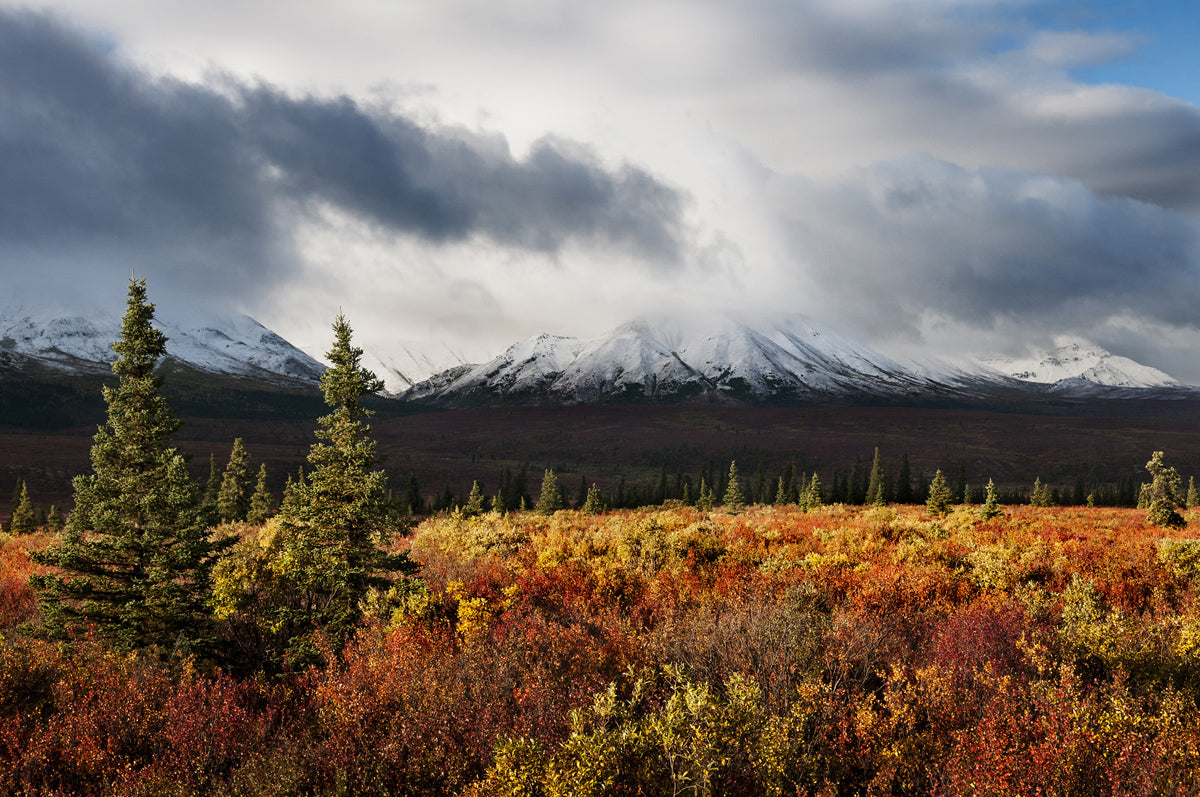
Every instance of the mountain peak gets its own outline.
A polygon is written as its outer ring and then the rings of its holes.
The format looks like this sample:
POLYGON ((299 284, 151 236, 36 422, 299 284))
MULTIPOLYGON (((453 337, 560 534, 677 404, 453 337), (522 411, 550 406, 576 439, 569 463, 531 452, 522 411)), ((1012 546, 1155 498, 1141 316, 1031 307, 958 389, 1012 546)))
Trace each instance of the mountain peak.
POLYGON ((983 361, 986 365, 1022 381, 1045 384, 1055 384, 1068 380, 1081 380, 1105 387, 1142 388, 1177 387, 1181 384, 1162 371, 1114 354, 1098 346, 1074 340, 1047 351, 1035 352, 1024 357, 994 358, 983 361))

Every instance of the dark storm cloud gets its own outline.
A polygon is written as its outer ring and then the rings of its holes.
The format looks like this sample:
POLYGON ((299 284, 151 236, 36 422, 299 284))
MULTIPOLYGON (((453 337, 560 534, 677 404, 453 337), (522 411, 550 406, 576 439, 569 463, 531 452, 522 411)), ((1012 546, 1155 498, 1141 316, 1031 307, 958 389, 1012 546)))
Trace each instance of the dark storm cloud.
POLYGON ((268 227, 249 151, 238 145, 229 103, 214 93, 171 82, 150 82, 117 64, 100 50, 42 15, 0 12, 0 219, 0 245, 36 248, 141 244, 152 248, 169 240, 226 242, 237 239, 249 255, 268 227))
POLYGON ((835 304, 878 337, 913 334, 930 313, 973 329, 1018 327, 1030 336, 1095 329, 1122 315, 1169 327, 1197 329, 1200 298, 1200 231, 1190 218, 1147 203, 1099 195, 1079 181, 1001 169, 968 170, 925 156, 878 165, 839 185, 794 184, 778 198, 790 206, 793 242, 811 264, 820 289, 837 297, 835 304))
POLYGON ((240 294, 296 265, 288 231, 282 228, 280 208, 304 208, 309 202, 328 203, 387 230, 436 243, 482 236, 501 244, 552 253, 571 243, 624 249, 668 263, 676 257, 681 200, 675 192, 639 169, 606 170, 590 157, 550 141, 540 142, 526 160, 515 159, 501 141, 443 129, 427 129, 393 113, 367 109, 348 99, 294 98, 265 85, 250 87, 231 82, 207 86, 150 78, 114 56, 107 48, 47 15, 0 10, 0 253, 13 265, 23 254, 44 267, 138 269, 171 274, 175 285, 197 291, 240 294))
POLYGON ((573 238, 600 245, 616 245, 669 264, 677 257, 681 197, 644 171, 626 166, 614 174, 602 168, 586 150, 550 138, 536 142, 526 160, 515 160, 502 140, 486 138, 460 130, 428 131, 399 116, 377 117, 350 100, 293 99, 265 88, 244 93, 246 134, 266 160, 282 170, 281 187, 288 195, 328 200, 386 227, 409 231, 433 241, 454 240, 480 233, 499 243, 553 253, 573 238))

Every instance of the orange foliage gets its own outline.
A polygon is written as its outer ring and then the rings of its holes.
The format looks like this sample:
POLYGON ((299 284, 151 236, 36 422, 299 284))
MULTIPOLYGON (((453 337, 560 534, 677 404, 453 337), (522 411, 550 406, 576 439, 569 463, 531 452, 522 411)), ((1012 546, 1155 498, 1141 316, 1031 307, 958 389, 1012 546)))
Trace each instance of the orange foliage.
MULTIPOLYGON (((378 615, 330 665, 272 683, 113 655, 86 641, 67 652, 40 643, 0 638, 0 792, 34 794, 500 794, 507 762, 521 760, 527 784, 552 761, 565 772, 569 756, 614 749, 604 727, 579 725, 602 693, 624 706, 639 672, 682 672, 701 696, 746 683, 754 696, 754 733, 723 725, 704 732, 736 738, 743 772, 722 771, 736 783, 773 783, 767 794, 1193 794, 1200 759, 1200 593, 1190 546, 1173 541, 1192 534, 1149 527, 1138 510, 1015 507, 986 522, 965 507, 935 519, 919 507, 857 509, 835 506, 808 513, 793 507, 752 507, 737 515, 683 508, 581 514, 439 517, 424 522, 409 543, 413 556, 424 563, 425 597, 378 615)), ((24 538, 0 546, 0 619, 8 630, 37 613, 23 584, 30 571, 24 538)), ((665 697, 654 692, 639 711, 666 711, 665 697)))

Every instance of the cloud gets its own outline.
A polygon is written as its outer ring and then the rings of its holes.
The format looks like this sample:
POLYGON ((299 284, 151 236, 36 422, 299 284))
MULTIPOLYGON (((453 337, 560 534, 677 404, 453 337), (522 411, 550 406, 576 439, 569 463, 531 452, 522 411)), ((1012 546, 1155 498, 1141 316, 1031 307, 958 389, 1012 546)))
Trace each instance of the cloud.
MULTIPOLYGON (((836 316, 878 341, 921 340, 954 349, 963 329, 1004 333, 990 336, 995 346, 1047 342, 1054 336, 1071 333, 1112 340, 1115 319, 1140 318, 1142 338, 1165 329, 1199 331, 1195 309, 1200 303, 1200 229, 1189 217, 1148 203, 1097 194, 1080 181, 1000 168, 970 170, 922 154, 874 165, 837 181, 780 180, 773 188, 773 201, 799 267, 793 277, 821 297, 813 304, 836 308, 836 316)), ((1133 331, 1124 326, 1123 338, 1133 340, 1133 331)))
POLYGON ((49 267, 95 283, 136 270, 162 277, 160 289, 228 300, 264 291, 297 272, 296 228, 330 206, 395 235, 412 237, 434 246, 480 238, 504 247, 552 256, 570 245, 622 251, 668 267, 679 258, 684 200, 678 191, 633 165, 608 168, 582 146, 545 137, 523 160, 513 157, 502 137, 421 124, 391 110, 343 97, 296 96, 262 83, 250 85, 227 76, 205 85, 145 74, 102 45, 48 15, 0 10, 0 205, 0 248, 9 262, 39 263, 28 282, 44 285, 49 267))
POLYGON ((0 256, 31 274, 96 272, 120 293, 131 265, 151 275, 151 285, 251 305, 262 320, 320 351, 329 318, 342 304, 365 337, 459 342, 485 356, 532 332, 594 334, 654 308, 808 311, 879 344, 903 341, 984 352, 1073 333, 1142 353, 1196 347, 1196 231, 1200 218, 1200 108, 1146 88, 1082 83, 1076 70, 1138 53, 1147 43, 1137 35, 1076 25, 1075 5, 1052 0, 696 0, 614 0, 603 5, 551 0, 352 4, 297 13, 287 29, 256 4, 115 4, 108 0, 44 0, 112 33, 102 40, 47 15, 0 11, 0 152, 0 180, 0 256))

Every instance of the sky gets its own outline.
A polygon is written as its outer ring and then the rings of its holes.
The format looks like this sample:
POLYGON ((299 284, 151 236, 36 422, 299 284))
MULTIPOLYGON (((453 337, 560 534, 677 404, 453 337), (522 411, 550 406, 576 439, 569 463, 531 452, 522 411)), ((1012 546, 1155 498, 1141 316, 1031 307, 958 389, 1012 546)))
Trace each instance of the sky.
POLYGON ((1200 382, 1200 59, 1200 5, 1187 0, 741 0, 404 0, 209 0, 33 0, 0 4, 0 262, 10 301, 121 307, 130 274, 145 276, 161 316, 244 311, 315 355, 329 346, 332 318, 344 311, 361 346, 383 360, 481 361, 532 333, 592 336, 646 314, 803 315, 896 356, 1017 355, 1070 340, 1094 343, 1195 384, 1200 382))

